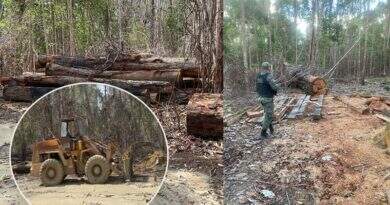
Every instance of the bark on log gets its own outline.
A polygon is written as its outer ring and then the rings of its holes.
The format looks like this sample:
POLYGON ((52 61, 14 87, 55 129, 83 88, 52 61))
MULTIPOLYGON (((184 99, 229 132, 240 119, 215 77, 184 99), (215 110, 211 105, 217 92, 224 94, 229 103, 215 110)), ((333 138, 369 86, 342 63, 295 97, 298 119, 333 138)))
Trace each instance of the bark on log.
POLYGON ((119 87, 132 93, 136 95, 141 95, 147 91, 154 93, 165 94, 169 94, 174 91, 174 87, 171 83, 162 81, 143 81, 121 80, 113 79, 91 78, 85 78, 66 76, 51 76, 31 75, 23 76, 13 77, 6 81, 2 82, 10 85, 28 86, 49 87, 59 87, 75 83, 88 82, 95 82, 108 84, 119 87))
POLYGON ((221 139, 223 136, 223 102, 221 94, 215 94, 205 93, 201 94, 196 92, 191 98, 188 104, 187 109, 187 133, 193 135, 201 137, 211 137, 214 139, 221 139))
POLYGON ((175 83, 179 83, 182 79, 182 75, 180 70, 149 70, 127 71, 101 71, 86 69, 81 69, 70 67, 61 66, 61 65, 52 64, 52 65, 46 68, 46 75, 51 76, 64 76, 83 77, 94 78, 117 79, 128 80, 151 81, 165 81, 175 83))
POLYGON ((113 61, 118 62, 139 62, 143 58, 150 58, 152 54, 141 53, 138 53, 134 54, 119 54, 118 56, 114 56, 113 59, 101 58, 76 57, 65 56, 55 55, 42 55, 38 56, 38 58, 36 62, 36 68, 42 68, 46 67, 47 64, 51 64, 52 63, 70 67, 83 67, 94 68, 98 66, 102 66, 106 65, 107 66, 113 63, 113 61))
POLYGON ((201 70, 199 66, 192 62, 185 61, 181 62, 174 61, 170 62, 166 62, 162 60, 155 59, 149 62, 141 61, 140 55, 136 55, 134 56, 127 56, 118 58, 113 62, 108 60, 104 58, 85 58, 75 57, 53 56, 39 56, 36 64, 36 68, 43 68, 51 64, 55 64, 60 65, 66 67, 72 67, 82 69, 82 68, 94 70, 125 71, 152 70, 180 70, 183 77, 191 77, 196 78, 200 77, 201 70))
POLYGON ((313 75, 309 74, 307 69, 294 67, 292 66, 287 66, 287 70, 286 75, 281 78, 284 82, 289 81, 288 86, 291 87, 300 89, 305 92, 305 94, 314 96, 318 95, 322 95, 326 94, 328 90, 326 82, 324 79, 318 76, 313 75))
POLYGON ((55 89, 55 87, 40 87, 20 86, 5 86, 3 90, 3 98, 8 101, 9 101, 32 102, 45 94, 55 89))

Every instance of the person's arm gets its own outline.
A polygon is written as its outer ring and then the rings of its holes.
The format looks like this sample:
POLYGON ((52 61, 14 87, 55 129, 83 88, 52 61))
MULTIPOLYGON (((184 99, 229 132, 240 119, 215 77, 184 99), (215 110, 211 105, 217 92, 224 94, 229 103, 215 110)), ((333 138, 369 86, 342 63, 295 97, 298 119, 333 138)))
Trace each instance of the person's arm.
POLYGON ((267 80, 269 83, 271 87, 274 91, 279 91, 280 89, 279 83, 278 85, 271 74, 268 75, 267 76, 267 80))

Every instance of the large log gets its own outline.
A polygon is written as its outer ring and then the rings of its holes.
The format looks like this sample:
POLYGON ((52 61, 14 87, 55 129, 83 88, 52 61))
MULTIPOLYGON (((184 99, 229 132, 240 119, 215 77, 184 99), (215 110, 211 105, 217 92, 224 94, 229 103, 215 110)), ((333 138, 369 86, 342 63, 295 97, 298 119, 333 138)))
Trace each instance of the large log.
POLYGON ((187 107, 187 133, 195 136, 206 137, 211 137, 214 139, 219 139, 223 137, 223 103, 222 94, 196 93, 191 97, 187 107))
POLYGON ((50 66, 46 68, 46 75, 51 76, 64 76, 83 77, 94 78, 117 79, 128 80, 151 81, 165 81, 175 83, 179 83, 182 79, 181 70, 148 70, 126 71, 100 71, 88 69, 80 69, 72 67, 67 67, 55 64, 51 64, 50 66))
POLYGON ((200 77, 201 70, 199 66, 192 62, 183 60, 182 62, 176 60, 174 61, 169 61, 156 58, 152 61, 141 61, 139 55, 134 55, 136 56, 131 56, 118 58, 112 61, 110 61, 104 58, 84 58, 76 57, 54 56, 39 56, 36 66, 38 68, 43 68, 51 64, 55 64, 60 65, 65 67, 84 68, 94 70, 126 71, 151 70, 180 70, 183 77, 191 77, 196 78, 200 77))
POLYGON ((55 87, 41 87, 21 86, 5 86, 3 90, 3 98, 8 101, 30 102, 31 102, 37 99, 47 93, 55 89, 55 87))
POLYGON ((116 86, 128 91, 136 95, 141 95, 147 91, 152 93, 167 94, 174 92, 174 87, 171 83, 162 81, 143 81, 121 80, 114 79, 92 78, 86 78, 67 76, 52 76, 30 75, 26 75, 24 76, 12 77, 4 81, 0 82, 3 84, 25 86, 50 87, 59 87, 75 83, 90 82, 95 82, 108 84, 116 86))
POLYGON ((103 66, 108 66, 116 62, 139 62, 143 58, 150 58, 152 54, 138 53, 133 54, 120 54, 117 56, 113 56, 112 59, 102 58, 80 57, 75 57, 55 55, 39 55, 35 65, 37 69, 38 68, 45 68, 47 64, 51 64, 52 63, 70 67, 82 67, 95 68, 100 66, 105 67, 103 66))
POLYGON ((284 81, 284 82, 288 82, 288 86, 291 87, 300 89, 305 92, 305 94, 314 96, 326 94, 328 90, 326 82, 323 78, 308 73, 309 70, 301 67, 295 67, 287 65, 285 65, 287 71, 283 77, 280 79, 284 81))

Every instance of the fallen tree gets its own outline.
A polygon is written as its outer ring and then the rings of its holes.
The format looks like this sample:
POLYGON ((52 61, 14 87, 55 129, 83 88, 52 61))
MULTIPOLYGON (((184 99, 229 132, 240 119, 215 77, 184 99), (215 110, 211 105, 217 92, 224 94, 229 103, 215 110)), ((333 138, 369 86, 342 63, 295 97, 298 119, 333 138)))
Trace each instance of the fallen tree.
POLYGON ((127 80, 150 81, 165 81, 175 83, 179 83, 182 79, 181 70, 148 70, 126 71, 105 71, 86 69, 81 69, 72 67, 68 67, 55 64, 51 64, 51 65, 47 67, 45 73, 49 76, 66 76, 94 78, 117 79, 127 80))
POLYGON ((55 64, 60 65, 66 67, 70 67, 82 69, 98 70, 115 71, 128 71, 151 70, 180 70, 183 77, 189 77, 196 78, 200 77, 201 71, 200 67, 194 63, 189 61, 182 60, 181 62, 177 60, 175 61, 172 60, 168 62, 165 60, 158 58, 153 58, 149 61, 146 59, 141 59, 143 55, 135 54, 134 55, 122 56, 116 59, 110 60, 103 58, 83 58, 77 57, 55 56, 39 56, 36 64, 36 68, 45 68, 51 64, 55 64))
POLYGON ((171 83, 162 81, 142 81, 122 80, 114 79, 92 78, 86 78, 67 76, 44 76, 37 74, 39 75, 31 75, 12 77, 2 81, 1 84, 5 84, 15 86, 26 86, 49 87, 59 87, 75 83, 90 82, 95 82, 108 84, 119 87, 132 93, 136 95, 141 95, 147 91, 152 93, 167 94, 174 92, 174 87, 171 83))
POLYGON ((106 65, 107 66, 115 62, 139 62, 143 58, 148 58, 152 56, 151 54, 143 53, 135 53, 133 54, 119 54, 112 59, 102 58, 80 57, 75 57, 55 55, 39 55, 35 65, 36 68, 45 68, 47 64, 51 64, 52 63, 72 67, 83 67, 94 68, 98 66, 106 65))
POLYGON ((191 97, 187 107, 187 133, 193 135, 203 137, 212 137, 217 139, 222 138, 223 134, 223 111, 222 94, 196 93, 191 97))
POLYGON ((302 67, 296 67, 289 65, 285 65, 286 69, 285 67, 286 72, 284 74, 280 79, 280 81, 282 81, 290 87, 295 88, 302 90, 305 94, 314 96, 317 95, 321 95, 326 94, 328 90, 326 82, 323 78, 320 77, 315 75, 309 74, 309 69, 306 69, 302 67))
POLYGON ((5 86, 3 90, 3 96, 4 100, 11 101, 27 102, 31 102, 37 99, 47 93, 55 89, 55 87, 41 87, 21 86, 5 86))

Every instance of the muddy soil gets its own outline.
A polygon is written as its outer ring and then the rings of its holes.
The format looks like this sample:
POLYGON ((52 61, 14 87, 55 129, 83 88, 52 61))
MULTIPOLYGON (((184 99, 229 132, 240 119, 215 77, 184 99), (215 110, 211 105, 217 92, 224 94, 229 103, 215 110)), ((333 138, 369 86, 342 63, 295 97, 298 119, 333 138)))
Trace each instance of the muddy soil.
MULTIPOLYGON (((185 105, 161 105, 153 107, 163 125, 167 136, 170 149, 170 165, 165 182, 157 196, 151 203, 155 205, 162 204, 222 204, 222 178, 223 174, 222 157, 222 141, 204 140, 186 134, 185 119, 185 105)), ((21 176, 21 180, 27 182, 27 195, 32 194, 44 194, 52 199, 71 200, 73 195, 76 195, 84 200, 85 204, 106 204, 111 201, 121 204, 122 200, 131 198, 125 190, 132 189, 132 185, 125 184, 121 185, 104 185, 94 188, 90 187, 81 180, 78 184, 76 179, 70 179, 69 184, 54 192, 44 187, 33 188, 40 181, 25 176, 21 176), (112 189, 117 189, 122 190, 120 194, 113 196, 105 192, 112 189), (91 194, 80 195, 80 190, 91 190, 91 194), (93 203, 99 200, 103 203, 93 203)), ((1 132, 0 141, 8 143, 11 141, 11 136, 19 118, 27 108, 29 104, 25 103, 6 103, 0 100, 0 122, 1 128, 5 127, 5 132, 1 132)), ((0 169, 5 173, 5 177, 0 181, 0 204, 27 204, 19 193, 10 177, 10 173, 8 170, 8 156, 9 145, 6 144, 1 151, 2 155, 0 169)), ((145 184, 132 184, 146 190, 145 184)), ((32 200, 38 200, 34 196, 32 200)), ((142 195, 140 190, 139 194, 142 195)))
MULTIPOLYGON (((276 126, 276 131, 273 137, 265 139, 260 138, 261 125, 248 123, 243 120, 225 128, 225 145, 224 149, 225 169, 225 182, 224 191, 226 204, 375 204, 388 203, 388 194, 390 190, 390 182, 387 177, 390 172, 390 160, 384 149, 377 145, 376 137, 386 124, 372 115, 361 115, 350 110, 338 101, 333 100, 332 96, 327 96, 324 102, 324 119, 314 123, 310 118, 291 120, 285 120, 276 126)), ((240 106, 251 101, 245 98, 245 102, 237 102, 240 106)))

